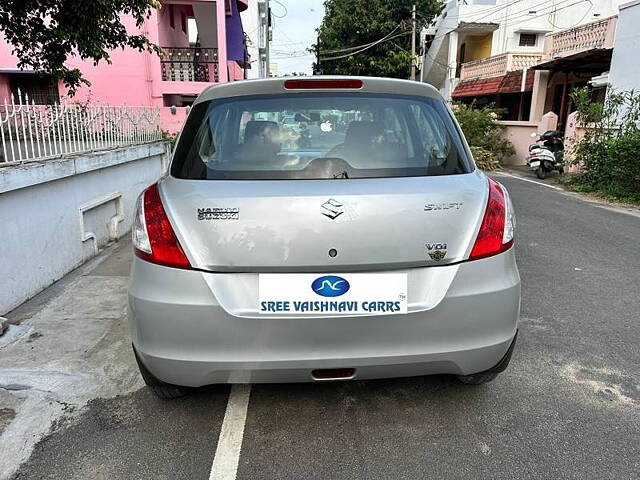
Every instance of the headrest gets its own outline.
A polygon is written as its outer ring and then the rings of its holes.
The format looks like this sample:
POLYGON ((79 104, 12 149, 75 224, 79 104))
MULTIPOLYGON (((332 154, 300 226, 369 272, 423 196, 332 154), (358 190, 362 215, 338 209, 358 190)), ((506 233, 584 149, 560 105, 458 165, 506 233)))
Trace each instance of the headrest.
POLYGON ((358 144, 365 143, 369 144, 373 142, 373 139, 383 133, 383 129, 381 123, 370 121, 353 121, 348 124, 344 144, 358 144))
POLYGON ((266 136, 272 141, 277 141, 277 137, 279 133, 279 127, 278 123, 271 121, 252 120, 247 122, 245 129, 244 141, 245 143, 257 137, 266 136))

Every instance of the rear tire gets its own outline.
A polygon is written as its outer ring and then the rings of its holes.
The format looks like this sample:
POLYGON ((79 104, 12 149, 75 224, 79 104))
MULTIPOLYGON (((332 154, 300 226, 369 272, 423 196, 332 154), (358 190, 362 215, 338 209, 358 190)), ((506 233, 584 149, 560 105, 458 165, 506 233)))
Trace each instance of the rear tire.
POLYGON ((170 384, 156 378, 144 365, 141 361, 134 347, 133 349, 137 364, 141 375, 148 388, 158 397, 162 399, 176 399, 185 396, 189 391, 188 387, 183 387, 170 384))
POLYGON ((546 170, 541 166, 536 169, 536 174, 539 179, 545 179, 546 177, 546 170))
POLYGON ((498 373, 480 373, 478 374, 462 376, 462 375, 457 376, 457 379, 461 382, 465 384, 472 385, 480 385, 491 381, 495 379, 498 375, 498 373))
POLYGON ((186 389, 182 387, 172 386, 165 387, 163 386, 156 386, 146 385, 158 398, 165 400, 170 400, 180 398, 186 396, 188 393, 186 389))

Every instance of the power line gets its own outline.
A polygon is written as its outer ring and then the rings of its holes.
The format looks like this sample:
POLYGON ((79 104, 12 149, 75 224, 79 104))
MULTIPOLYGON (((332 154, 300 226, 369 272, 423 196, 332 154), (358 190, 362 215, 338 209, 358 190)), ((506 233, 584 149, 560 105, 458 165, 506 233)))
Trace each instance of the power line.
POLYGON ((327 60, 336 60, 352 56, 358 54, 375 46, 385 41, 387 41, 403 36, 408 35, 412 32, 403 32, 387 38, 381 39, 357 51, 342 55, 334 57, 323 57, 320 59, 324 61, 327 60))
MULTIPOLYGON (((528 13, 534 8, 537 8, 547 3, 554 1, 555 0, 546 0, 525 9, 514 12, 506 16, 502 21, 508 22, 515 19, 523 19, 510 24, 512 26, 517 25, 536 18, 544 16, 551 12, 546 11, 538 15, 532 16, 528 13)), ((577 4, 588 1, 589 0, 581 0, 557 9, 557 7, 571 0, 560 0, 559 3, 549 6, 543 7, 543 10, 551 9, 552 10, 559 11, 577 4)), ((450 33, 453 29, 432 37, 431 41, 444 37, 450 33)), ((481 18, 476 19, 471 20, 476 21, 481 18)), ((452 26, 446 27, 451 28, 452 26)))
MULTIPOLYGON (((510 3, 507 3, 500 8, 492 12, 481 12, 485 14, 477 18, 470 20, 472 22, 477 22, 480 20, 482 20, 491 16, 495 13, 500 12, 498 11, 504 10, 515 4, 520 2, 522 0, 516 0, 510 3)), ((542 3, 546 3, 548 1, 552 1, 550 0, 544 0, 546 1, 542 3)))
MULTIPOLYGON (((383 42, 389 40, 408 34, 406 31, 392 37, 391 36, 397 29, 403 25, 401 21, 393 30, 379 40, 365 44, 339 49, 321 51, 320 54, 323 55, 345 52, 351 52, 347 54, 334 57, 322 57, 321 60, 336 60, 355 55, 383 42)), ((504 8, 509 5, 517 3, 523 0, 514 0, 514 1, 498 8, 492 10, 497 11, 504 8)), ((486 13, 486 11, 482 13, 486 13)), ((552 0, 545 0, 550 1, 552 0)))
POLYGON ((281 6, 284 10, 284 14, 282 15, 275 15, 272 10, 271 14, 275 17, 278 18, 282 18, 286 17, 288 13, 288 9, 287 8, 281 1, 277 0, 270 0, 275 3, 276 3, 281 6))
POLYGON ((425 55, 430 58, 433 63, 438 65, 448 71, 454 68, 451 65, 443 63, 435 58, 427 51, 426 53, 425 51, 425 55))
MULTIPOLYGON (((514 0, 498 7, 493 8, 479 12, 474 12, 466 14, 459 14, 456 18, 456 24, 447 26, 447 28, 457 27, 460 22, 464 18, 466 22, 473 23, 488 17, 519 2, 523 0, 514 0), (472 18, 467 20, 466 17, 472 15, 476 15, 480 13, 480 17, 472 18)), ((439 26, 445 26, 443 21, 439 26)), ((546 0, 544 3, 554 0, 546 0)), ((444 21, 446 17, 443 17, 442 20, 444 21)))
POLYGON ((572 25, 567 27, 560 27, 554 24, 551 20, 551 15, 553 12, 549 12, 549 22, 553 27, 558 29, 559 30, 564 30, 573 28, 581 24, 594 7, 593 2, 590 0, 585 0, 590 3, 590 7, 579 21, 572 25))
POLYGON ((301 41, 299 42, 280 43, 278 44, 272 43, 271 46, 274 47, 284 47, 298 45, 305 44, 308 42, 301 41))
MULTIPOLYGON (((527 18, 523 18, 522 20, 512 23, 511 26, 518 25, 527 21, 531 19, 536 18, 542 17, 549 14, 553 11, 557 12, 571 7, 580 4, 587 2, 589 0, 580 0, 573 3, 566 5, 561 8, 556 8, 554 11, 554 6, 545 8, 551 8, 550 12, 545 12, 535 16, 527 18)), ((570 0, 564 0, 565 2, 570 0)), ((583 18, 587 16, 585 14, 583 18)))
MULTIPOLYGON (((375 41, 360 45, 339 49, 325 50, 321 51, 321 54, 331 54, 345 52, 360 49, 358 48, 367 47, 380 40, 375 41)), ((381 39, 384 39, 395 32, 403 23, 399 23, 397 26, 381 39)))
MULTIPOLYGON (((504 22, 508 22, 516 18, 521 18, 524 16, 529 16, 531 12, 545 4, 556 1, 554 0, 546 0, 523 9, 508 13, 506 16, 501 19, 504 22)), ((482 12, 482 15, 465 21, 469 23, 474 23, 487 18, 500 11, 510 6, 520 2, 522 0, 516 0, 501 7, 488 12, 482 12)), ((461 15, 457 17, 458 23, 446 25, 444 22, 438 25, 438 29, 443 28, 449 28, 454 29, 460 24, 460 18, 465 15, 461 15)), ((558 3, 551 7, 552 8, 556 7, 571 0, 560 0, 558 3)), ((434 36, 433 39, 439 38, 448 34, 450 30, 442 34, 434 36)), ((536 17, 528 17, 531 18, 538 18, 536 17)), ((550 7, 543 7, 545 9, 550 7)))
MULTIPOLYGON (((480 12, 472 12, 460 14, 455 18, 460 22, 463 19, 468 22, 476 22, 479 20, 483 19, 509 7, 509 6, 513 5, 522 1, 523 0, 513 0, 515 1, 505 3, 505 4, 490 8, 490 9, 483 10, 480 12), (480 17, 472 18, 467 20, 466 17, 472 16, 480 14, 480 17)), ((429 19, 418 13, 418 15, 426 20, 432 20, 429 19)), ((545 0, 547 1, 542 3, 544 3, 554 0, 545 0)), ((445 16, 441 19, 444 20, 445 16)))
POLYGON ((274 60, 284 60, 302 58, 312 57, 314 55, 312 54, 298 54, 300 55, 288 56, 271 56, 270 58, 274 60))
MULTIPOLYGON (((548 15, 552 12, 560 11, 585 2, 590 2, 590 0, 579 0, 573 3, 564 6, 560 8, 556 7, 571 0, 562 0, 557 4, 548 6, 543 8, 542 10, 549 10, 533 16, 528 13, 521 13, 528 9, 515 12, 512 17, 507 16, 506 21, 517 19, 520 19, 514 22, 510 22, 511 27, 524 23, 530 20, 542 17, 548 15)), ((434 36, 431 40, 432 41, 438 38, 441 38, 449 34, 453 30, 449 30, 442 34, 434 36)), ((532 8, 548 3, 553 0, 548 0, 535 5, 532 8)), ((587 12, 575 26, 577 25, 588 15, 589 11, 587 12)), ((549 22, 552 26, 554 25, 550 22, 549 22)))
MULTIPOLYGON (((562 8, 557 8, 558 6, 572 0, 560 0, 559 3, 545 6, 538 10, 525 9, 514 12, 508 15, 503 20, 506 29, 507 24, 512 27, 516 25, 530 21, 530 20, 542 17, 548 14, 552 11, 557 11, 562 10, 571 6, 587 0, 581 0, 572 4, 563 6, 562 8), (538 11, 543 12, 533 16, 530 12, 538 13, 538 11)), ((554 0, 547 0, 535 5, 530 8, 538 8, 546 3, 554 0)))
MULTIPOLYGON (((560 0, 560 2, 556 4, 548 5, 534 12, 538 15, 532 15, 528 12, 533 10, 526 11, 527 9, 516 12, 511 16, 507 16, 507 20, 523 19, 514 23, 517 24, 522 23, 532 19, 543 17, 553 11, 557 11, 562 10, 576 4, 578 4, 589 0, 581 0, 572 4, 563 6, 562 8, 556 8, 559 6, 571 0, 560 0)), ((536 6, 540 6, 545 3, 550 3, 548 2, 552 0, 548 0, 536 6)))
POLYGON ((271 52, 279 56, 288 56, 292 57, 299 56, 305 56, 309 53, 305 50, 306 51, 297 50, 299 51, 290 51, 276 50, 272 50, 271 52))
MULTIPOLYGON (((570 4, 562 6, 561 8, 554 8, 571 0, 562 0, 559 4, 553 5, 549 7, 545 7, 545 9, 549 8, 553 9, 549 12, 546 12, 530 17, 525 18, 517 22, 511 23, 512 27, 521 23, 523 23, 531 19, 539 18, 548 15, 552 12, 555 12, 563 10, 582 3, 589 2, 591 5, 583 17, 574 26, 574 27, 580 24, 592 9, 593 5, 591 0, 579 0, 570 4)), ((438 65, 448 71, 455 67, 441 62, 436 59, 426 50, 425 55, 430 58, 433 63, 438 65)), ((519 15, 512 18, 519 18, 523 15, 519 15)), ((549 1, 538 4, 541 5, 549 1)), ((550 23, 557 28, 551 21, 550 23)))
POLYGON ((356 55, 386 41, 390 41, 401 36, 407 35, 412 32, 404 31, 394 35, 394 34, 400 27, 404 26, 404 22, 401 22, 395 27, 385 36, 373 42, 357 46, 349 47, 342 49, 329 50, 320 52, 320 55, 325 55, 333 53, 346 52, 350 52, 342 55, 331 57, 320 57, 319 60, 325 61, 336 60, 356 55))
MULTIPOLYGON (((486 14, 490 15, 497 12, 507 8, 511 6, 521 2, 523 0, 515 0, 511 2, 507 2, 501 5, 496 5, 496 7, 479 12, 468 12, 470 13, 460 15, 459 17, 463 17, 470 16, 480 13, 482 15, 486 14)), ((470 21, 477 21, 477 19, 474 19, 470 21)))
MULTIPOLYGON (((514 20, 520 20, 515 22, 511 22, 511 26, 517 25, 533 19, 548 15, 552 12, 556 12, 584 2, 589 2, 591 6, 581 19, 574 26, 580 24, 586 17, 593 7, 591 0, 580 0, 570 4, 559 8, 557 7, 571 0, 560 0, 559 4, 554 4, 550 6, 543 7, 544 12, 537 15, 531 16, 531 12, 535 9, 553 1, 554 0, 546 0, 539 3, 521 10, 507 14, 503 20, 505 23, 514 20)), ((405 31, 392 35, 404 24, 401 21, 396 27, 383 37, 373 42, 341 49, 327 50, 319 53, 322 55, 345 52, 350 52, 343 55, 331 57, 321 57, 320 59, 324 61, 336 60, 356 55, 386 41, 390 41, 401 36, 411 33, 405 31)), ((473 23, 488 17, 523 0, 515 0, 497 8, 495 8, 488 12, 486 11, 479 17, 469 20, 473 23)), ((449 69, 453 67, 443 64, 432 57, 427 51, 425 54, 435 63, 443 67, 449 69)), ((434 36, 431 40, 445 36, 451 32, 447 31, 442 34, 434 36)), ((549 19, 549 23, 556 28, 556 27, 549 19)), ((458 19, 464 16, 461 14, 458 19)))

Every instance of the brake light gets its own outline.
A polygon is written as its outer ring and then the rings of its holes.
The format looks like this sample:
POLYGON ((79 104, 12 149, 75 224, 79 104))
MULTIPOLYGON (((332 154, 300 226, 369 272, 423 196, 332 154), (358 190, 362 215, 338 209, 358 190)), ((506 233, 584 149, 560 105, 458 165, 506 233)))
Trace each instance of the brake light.
POLYGON ((284 89, 360 89, 363 85, 363 81, 358 79, 298 79, 294 80, 286 80, 284 83, 284 89))
POLYGON ((192 268, 172 228, 161 201, 157 183, 144 190, 137 200, 132 231, 134 250, 137 256, 149 262, 170 267, 186 269, 192 268))
POLYGON ((469 260, 484 258, 501 253, 509 249, 512 245, 514 240, 515 220, 513 213, 513 209, 506 190, 498 183, 489 178, 489 195, 486 209, 480 229, 474 245, 470 255, 469 260))

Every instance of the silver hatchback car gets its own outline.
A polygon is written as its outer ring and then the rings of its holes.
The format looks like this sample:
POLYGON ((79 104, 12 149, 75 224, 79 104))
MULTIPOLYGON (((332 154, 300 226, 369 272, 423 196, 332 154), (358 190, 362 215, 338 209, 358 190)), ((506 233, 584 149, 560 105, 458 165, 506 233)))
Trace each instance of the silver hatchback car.
POLYGON ((136 207, 133 234, 135 253, 129 288, 129 325, 136 358, 145 381, 160 396, 167 398, 183 395, 188 388, 215 383, 304 382, 442 374, 453 374, 471 385, 489 381, 506 368, 515 343, 520 304, 520 280, 514 256, 514 211, 505 188, 475 168, 469 148, 449 108, 434 87, 417 82, 363 77, 313 77, 239 82, 210 87, 194 103, 175 149, 169 173, 141 194, 136 207))

